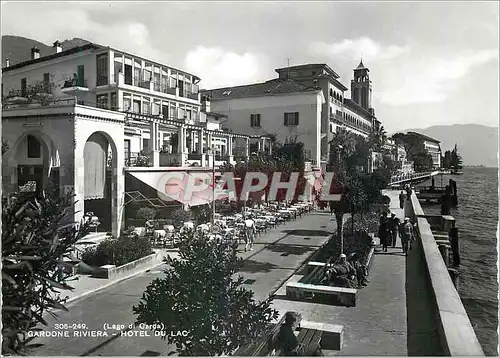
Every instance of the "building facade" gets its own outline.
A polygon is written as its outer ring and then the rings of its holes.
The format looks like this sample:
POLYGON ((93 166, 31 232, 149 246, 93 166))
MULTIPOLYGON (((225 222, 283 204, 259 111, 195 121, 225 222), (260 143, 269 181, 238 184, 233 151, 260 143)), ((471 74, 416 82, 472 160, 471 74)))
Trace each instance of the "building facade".
POLYGON ((135 200, 125 187, 125 177, 132 172, 134 177, 156 190, 157 178, 169 171, 211 170, 218 165, 234 161, 235 157, 248 158, 250 148, 255 142, 258 149, 270 151, 270 138, 230 132, 222 129, 222 123, 227 119, 225 115, 213 111, 207 98, 202 101, 197 84, 200 79, 196 76, 153 61, 112 48, 90 43, 63 51, 56 41, 53 54, 41 58, 36 48, 31 49, 31 60, 2 68, 2 136, 8 149, 2 156, 3 193, 21 192, 36 194, 52 185, 60 193, 75 192, 74 216, 78 222, 85 213, 91 211, 99 216, 102 226, 100 230, 119 236, 122 226, 126 200, 135 200))
POLYGON ((419 138, 422 140, 424 149, 431 155, 433 164, 433 168, 441 168, 441 156, 442 154, 440 145, 440 141, 436 139, 420 133, 414 132, 407 132, 407 135, 411 135, 419 138))
POLYGON ((376 119, 371 99, 372 93, 372 83, 369 77, 369 70, 361 63, 353 72, 353 79, 351 83, 351 91, 355 96, 351 99, 345 97, 346 87, 339 81, 339 75, 326 64, 309 64, 276 69, 279 78, 262 83, 201 91, 211 98, 213 109, 228 116, 227 129, 248 133, 273 134, 281 142, 293 137, 305 144, 306 153, 316 165, 324 168, 329 158, 329 144, 334 134, 340 129, 349 131, 366 138, 371 132, 380 128, 380 122, 376 119), (319 92, 323 96, 320 100, 319 92))
POLYGON ((251 85, 217 89, 204 92, 211 100, 213 110, 226 116, 229 120, 222 125, 234 132, 245 133, 253 135, 274 136, 276 140, 282 143, 295 140, 304 143, 306 150, 306 159, 311 161, 315 165, 320 162, 320 148, 322 115, 322 110, 325 100, 321 90, 285 79, 275 79, 264 83, 251 85))

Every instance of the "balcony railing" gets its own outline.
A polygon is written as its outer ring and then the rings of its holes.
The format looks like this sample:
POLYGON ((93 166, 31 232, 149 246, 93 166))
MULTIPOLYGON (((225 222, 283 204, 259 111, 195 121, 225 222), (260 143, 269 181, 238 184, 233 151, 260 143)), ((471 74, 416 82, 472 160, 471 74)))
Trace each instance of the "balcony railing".
POLYGON ((67 88, 78 87, 88 88, 87 81, 87 80, 79 78, 73 78, 75 79, 67 80, 66 80, 63 86, 63 88, 67 88))
POLYGON ((188 155, 188 160, 202 160, 202 158, 203 154, 193 153, 189 154, 188 155))
POLYGON ((140 87, 146 89, 150 89, 150 87, 151 81, 145 81, 141 80, 141 81, 136 82, 138 87, 140 87))

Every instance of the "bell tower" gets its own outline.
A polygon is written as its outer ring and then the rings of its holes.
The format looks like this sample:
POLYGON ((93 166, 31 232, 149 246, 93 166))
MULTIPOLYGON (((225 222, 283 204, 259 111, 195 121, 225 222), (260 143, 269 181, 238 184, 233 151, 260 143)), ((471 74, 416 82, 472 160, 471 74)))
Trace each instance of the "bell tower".
POLYGON ((369 77, 369 69, 365 67, 361 59, 360 63, 356 69, 354 69, 354 77, 351 81, 351 92, 352 100, 366 110, 373 113, 372 104, 372 83, 369 77))

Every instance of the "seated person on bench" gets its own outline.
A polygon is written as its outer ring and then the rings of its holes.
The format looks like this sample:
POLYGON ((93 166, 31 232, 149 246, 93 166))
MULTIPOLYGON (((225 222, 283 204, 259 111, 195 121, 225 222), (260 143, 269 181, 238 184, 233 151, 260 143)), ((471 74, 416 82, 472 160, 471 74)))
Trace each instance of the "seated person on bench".
POLYGON ((294 331, 297 319, 292 312, 287 312, 285 316, 285 322, 281 325, 280 330, 278 335, 277 346, 281 351, 281 356, 298 356, 302 352, 304 347, 298 343, 297 337, 295 335, 294 331))
POLYGON ((356 273, 355 268, 348 262, 345 254, 341 254, 337 263, 327 270, 325 280, 330 285, 340 287, 348 288, 352 288, 354 285, 352 281, 355 277, 356 273))
MULTIPOLYGON (((281 351, 279 356, 299 356, 305 353, 306 348, 303 344, 299 344, 298 340, 294 333, 296 326, 296 319, 295 315, 291 312, 287 312, 285 316, 285 321, 280 328, 277 342, 277 346, 281 351)), ((310 352, 314 352, 314 356, 323 356, 319 345, 316 347, 310 347, 313 349, 307 349, 310 352)))

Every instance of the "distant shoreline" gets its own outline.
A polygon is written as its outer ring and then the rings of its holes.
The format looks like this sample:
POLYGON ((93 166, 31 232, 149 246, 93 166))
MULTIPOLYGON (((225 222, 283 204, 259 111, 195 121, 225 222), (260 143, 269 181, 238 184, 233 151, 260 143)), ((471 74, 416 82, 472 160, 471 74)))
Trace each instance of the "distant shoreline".
POLYGON ((464 165, 463 168, 485 168, 498 169, 498 166, 494 167, 487 166, 481 165, 464 165))

